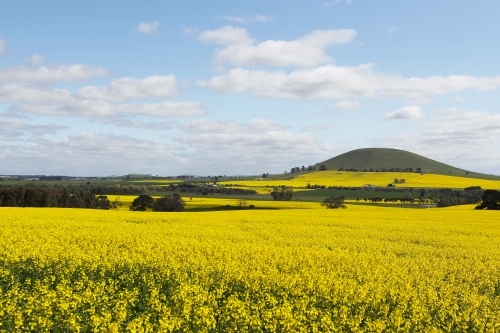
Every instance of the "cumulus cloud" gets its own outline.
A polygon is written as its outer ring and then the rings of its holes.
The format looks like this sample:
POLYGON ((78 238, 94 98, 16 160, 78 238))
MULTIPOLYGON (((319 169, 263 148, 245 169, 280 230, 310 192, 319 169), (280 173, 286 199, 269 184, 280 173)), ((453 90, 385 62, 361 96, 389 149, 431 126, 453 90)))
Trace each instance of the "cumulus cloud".
POLYGON ((120 102, 132 99, 144 99, 148 98, 163 99, 178 94, 177 81, 174 75, 169 75, 165 76, 150 76, 142 79, 127 77, 112 81, 108 86, 101 87, 89 86, 81 88, 76 94, 77 97, 88 99, 95 99, 116 102, 120 102))
POLYGON ((40 65, 44 63, 45 61, 44 57, 38 54, 34 54, 29 57, 25 59, 25 62, 32 65, 40 65))
POLYGON ((222 19, 235 22, 242 24, 246 24, 256 22, 265 22, 272 21, 274 17, 257 14, 258 15, 252 16, 222 16, 218 19, 222 19))
POLYGON ((19 119, 8 119, 0 121, 0 140, 7 141, 17 141, 22 140, 22 137, 26 135, 39 136, 50 134, 54 134, 58 131, 69 128, 65 126, 60 126, 52 123, 43 125, 41 124, 32 125, 25 122, 19 119))
POLYGON ((469 170, 486 172, 491 170, 500 168, 500 152, 498 148, 500 144, 500 114, 494 114, 486 111, 451 109, 442 109, 435 115, 428 115, 427 121, 414 126, 414 131, 408 134, 384 138, 377 141, 378 144, 409 150, 440 161, 469 170))
POLYGON ((357 101, 351 100, 342 100, 344 101, 340 101, 331 106, 331 108, 335 109, 348 110, 357 110, 361 108, 361 104, 357 101))
POLYGON ((5 45, 5 41, 2 39, 0 39, 0 56, 4 54, 5 54, 6 47, 5 45))
POLYGON ((247 92, 253 95, 266 97, 286 99, 340 99, 363 98, 401 98, 415 100, 434 95, 443 95, 469 89, 482 90, 491 90, 500 88, 500 77, 476 77, 467 75, 435 76, 423 78, 417 77, 405 78, 399 75, 392 75, 380 73, 373 70, 373 65, 370 63, 357 66, 342 66, 328 65, 310 69, 295 70, 290 72, 280 71, 251 70, 239 68, 233 69, 223 75, 214 77, 207 81, 198 81, 199 85, 211 88, 214 92, 221 93, 247 92))
MULTIPOLYGON (((74 93, 67 89, 58 88, 39 82, 30 83, 26 82, 20 82, 0 84, 0 102, 11 104, 7 110, 12 113, 26 113, 55 116, 66 116, 87 117, 100 122, 110 123, 110 119, 115 119, 118 126, 138 127, 143 125, 136 122, 123 120, 123 116, 131 116, 135 115, 153 117, 189 117, 203 115, 206 111, 202 103, 196 102, 178 102, 165 99, 179 93, 176 78, 172 75, 152 76, 142 79, 127 77, 115 80, 106 86, 85 86, 74 93)), ((157 125, 150 123, 151 128, 165 128, 165 124, 157 125)))
POLYGON ((160 25, 158 21, 153 21, 151 22, 141 22, 138 27, 137 30, 142 33, 147 34, 151 34, 156 31, 159 27, 160 25))
POLYGON ((250 123, 251 127, 258 130, 271 131, 278 131, 287 128, 287 126, 284 126, 270 121, 265 119, 257 118, 253 118, 250 123))
POLYGON ((104 68, 79 64, 73 64, 75 65, 52 66, 48 67, 44 66, 34 68, 32 67, 13 67, 0 69, 0 82, 11 83, 49 83, 86 81, 96 77, 100 77, 104 76, 109 72, 104 68))
POLYGON ((216 30, 207 30, 200 33, 198 39, 203 42, 225 45, 225 48, 217 50, 214 57, 215 63, 219 65, 258 66, 312 66, 333 61, 325 52, 325 48, 337 44, 345 44, 353 41, 358 32, 352 29, 328 30, 316 30, 306 35, 291 41, 275 40, 268 40, 256 44, 253 38, 251 38, 246 29, 227 26, 216 30))
POLYGON ((206 112, 202 104, 198 102, 181 102, 165 101, 157 103, 142 104, 126 103, 116 105, 105 101, 95 100, 84 100, 74 99, 67 103, 51 105, 19 104, 10 107, 11 111, 56 116, 72 116, 87 117, 96 120, 107 117, 125 115, 123 114, 150 116, 151 117, 190 117, 204 115, 206 112))
POLYGON ((24 144, 0 146, 0 159, 6 162, 2 164, 3 172, 9 174, 67 174, 70 169, 71 175, 104 176, 112 174, 141 173, 151 173, 167 175, 179 174, 184 167, 184 160, 177 155, 177 150, 175 146, 153 141, 134 138, 129 136, 88 132, 84 132, 79 134, 67 136, 61 139, 48 140, 43 138, 35 138, 24 144))
MULTIPOLYGON (((340 3, 344 1, 341 0, 333 0, 329 1, 323 2, 323 7, 328 8, 332 6, 340 3)), ((352 0, 345 0, 344 2, 348 4, 352 2, 352 0)))
POLYGON ((246 29, 230 26, 226 26, 216 30, 206 30, 201 32, 198 36, 198 40, 199 40, 205 43, 211 43, 225 45, 251 44, 253 40, 248 33, 246 29))
POLYGON ((332 156, 337 151, 338 147, 321 143, 313 135, 306 133, 294 133, 283 130, 286 127, 255 117, 249 124, 203 119, 194 120, 180 126, 186 133, 175 138, 176 141, 193 149, 199 161, 191 161, 196 167, 220 171, 221 166, 231 166, 232 174, 239 173, 254 173, 258 170, 274 172, 282 172, 282 168, 297 164, 313 164, 332 156))
POLYGON ((418 119, 422 117, 423 115, 421 106, 411 105, 403 107, 391 112, 389 112, 385 115, 384 120, 390 120, 411 119, 418 119))

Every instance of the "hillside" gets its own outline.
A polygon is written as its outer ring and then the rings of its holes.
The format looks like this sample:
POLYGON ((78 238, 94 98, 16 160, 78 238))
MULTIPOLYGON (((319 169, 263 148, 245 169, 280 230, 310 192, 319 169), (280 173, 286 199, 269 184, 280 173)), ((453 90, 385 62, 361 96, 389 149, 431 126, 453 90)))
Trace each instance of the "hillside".
POLYGON ((394 168, 406 169, 411 167, 414 173, 420 167, 422 173, 427 173, 465 177, 487 179, 500 180, 500 176, 496 176, 478 173, 458 168, 403 150, 386 148, 364 148, 347 152, 322 162, 315 165, 318 171, 321 165, 325 165, 327 170, 354 169, 361 171, 373 169, 373 171, 386 169, 388 171, 394 168))

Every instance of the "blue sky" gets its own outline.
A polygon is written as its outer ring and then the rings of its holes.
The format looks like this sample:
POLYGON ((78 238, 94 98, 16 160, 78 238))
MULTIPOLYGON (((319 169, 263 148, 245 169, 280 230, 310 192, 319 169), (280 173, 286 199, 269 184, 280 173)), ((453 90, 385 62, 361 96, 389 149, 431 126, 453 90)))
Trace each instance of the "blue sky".
POLYGON ((481 172, 500 174, 500 52, 498 41, 500 34, 500 1, 345 1, 193 1, 176 2, 88 1, 0 2, 0 174, 25 174, 104 175, 134 173, 166 175, 193 174, 197 175, 279 173, 292 167, 312 164, 353 149, 367 147, 387 147, 404 149, 460 167, 481 172))

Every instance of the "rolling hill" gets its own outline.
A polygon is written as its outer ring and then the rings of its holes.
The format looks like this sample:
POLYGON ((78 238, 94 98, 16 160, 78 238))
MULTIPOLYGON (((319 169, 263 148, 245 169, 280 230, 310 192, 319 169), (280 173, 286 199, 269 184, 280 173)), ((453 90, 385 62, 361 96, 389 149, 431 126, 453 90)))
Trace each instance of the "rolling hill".
POLYGON ((352 169, 356 169, 360 171, 368 170, 379 171, 399 168, 403 170, 411 167, 414 173, 419 167, 422 173, 427 173, 485 179, 500 180, 500 176, 489 175, 470 171, 458 168, 403 150, 387 148, 364 148, 350 151, 327 160, 316 164, 316 170, 320 169, 321 165, 325 165, 327 170, 352 169))

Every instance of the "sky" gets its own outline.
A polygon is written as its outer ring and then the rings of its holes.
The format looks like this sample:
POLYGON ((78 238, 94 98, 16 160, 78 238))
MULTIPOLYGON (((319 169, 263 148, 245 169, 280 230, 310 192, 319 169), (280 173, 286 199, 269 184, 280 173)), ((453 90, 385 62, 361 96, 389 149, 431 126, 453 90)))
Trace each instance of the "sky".
POLYGON ((308 166, 354 149, 372 147, 404 149, 461 168, 491 174, 500 174, 500 22, 500 0, 402 1, 398 0, 216 1, 189 0, 181 1, 0 1, 0 174, 105 176, 137 173, 163 176, 187 174, 202 175, 242 175, 283 172, 297 166, 308 166))

